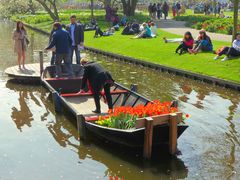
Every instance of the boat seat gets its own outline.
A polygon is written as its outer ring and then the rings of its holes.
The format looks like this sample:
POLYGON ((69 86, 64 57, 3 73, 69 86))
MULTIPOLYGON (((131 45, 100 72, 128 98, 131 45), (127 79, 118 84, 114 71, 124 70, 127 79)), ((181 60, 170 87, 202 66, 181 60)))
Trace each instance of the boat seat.
POLYGON ((62 77, 60 78, 45 78, 46 81, 53 81, 66 80, 79 80, 83 79, 79 77, 74 78, 62 77))
MULTIPOLYGON (((82 93, 78 92, 78 93, 63 94, 60 95, 63 97, 73 97, 86 96, 90 96, 94 94, 92 92, 88 92, 82 93)), ((115 95, 128 93, 130 91, 124 90, 117 90, 109 92, 112 94, 110 95, 115 95)), ((103 91, 99 93, 102 95, 105 95, 105 92, 103 91)))

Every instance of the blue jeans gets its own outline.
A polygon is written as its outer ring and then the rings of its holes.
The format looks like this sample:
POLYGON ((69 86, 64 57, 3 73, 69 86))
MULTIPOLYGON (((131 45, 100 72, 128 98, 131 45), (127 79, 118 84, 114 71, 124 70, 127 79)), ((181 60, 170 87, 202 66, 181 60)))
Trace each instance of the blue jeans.
POLYGON ((73 57, 75 51, 76 59, 76 64, 80 64, 80 49, 79 51, 78 46, 72 46, 71 49, 71 62, 73 65, 73 57))
POLYGON ((64 65, 66 68, 66 72, 67 70, 68 77, 73 77, 73 70, 71 62, 70 54, 56 54, 56 63, 55 61, 56 69, 56 73, 57 77, 62 77, 62 61, 64 61, 64 65))
POLYGON ((56 60, 56 53, 54 52, 52 52, 51 63, 51 65, 54 65, 56 60))

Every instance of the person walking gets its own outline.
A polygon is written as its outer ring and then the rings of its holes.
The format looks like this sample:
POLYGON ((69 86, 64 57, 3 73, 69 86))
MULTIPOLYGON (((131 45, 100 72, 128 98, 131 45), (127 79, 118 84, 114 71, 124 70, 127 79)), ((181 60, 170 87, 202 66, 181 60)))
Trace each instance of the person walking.
POLYGON ((177 2, 176 5, 176 10, 177 16, 180 16, 181 9, 181 5, 180 2, 177 2))
POLYGON ((56 49, 56 59, 55 63, 56 69, 56 78, 62 77, 61 67, 63 59, 64 61, 64 65, 66 66, 67 74, 68 72, 68 77, 73 77, 73 71, 71 61, 71 57, 70 57, 72 41, 70 36, 68 32, 66 30, 62 29, 62 25, 58 22, 55 22, 53 26, 54 29, 56 29, 56 32, 53 33, 52 39, 49 45, 45 50, 49 50, 55 47, 56 49))
POLYGON ((159 21, 162 16, 162 8, 160 3, 158 3, 157 6, 157 17, 159 21))
POLYGON ((100 92, 103 88, 105 94, 108 105, 109 110, 112 110, 113 108, 112 97, 110 91, 110 89, 114 81, 110 73, 97 63, 95 62, 89 62, 87 58, 83 58, 81 61, 81 63, 84 68, 83 83, 82 81, 81 91, 79 92, 83 92, 83 89, 85 89, 87 85, 87 83, 88 81, 91 87, 90 88, 93 94, 96 108, 93 112, 97 114, 101 113, 100 96, 100 92))
POLYGON ((173 18, 177 17, 176 16, 177 8, 174 2, 172 6, 172 10, 173 18))
POLYGON ((66 28, 70 35, 72 40, 71 53, 71 61, 73 64, 73 57, 75 51, 76 60, 76 64, 80 64, 80 50, 83 49, 84 43, 84 28, 82 24, 78 23, 75 15, 72 15, 70 18, 71 25, 70 23, 67 27, 68 28, 66 28))
POLYGON ((21 71, 21 63, 24 70, 25 69, 25 65, 26 55, 27 46, 29 42, 27 38, 27 32, 24 27, 24 24, 20 21, 19 20, 16 24, 16 28, 13 33, 14 47, 14 52, 17 53, 17 59, 19 68, 21 71))
POLYGON ((155 2, 152 6, 152 11, 151 9, 152 13, 152 19, 155 20, 157 15, 157 7, 155 2))
POLYGON ((162 8, 163 9, 164 19, 166 20, 168 16, 169 7, 166 1, 165 1, 162 8))
POLYGON ((149 17, 152 18, 152 8, 153 4, 151 2, 148 7, 148 9, 149 17))

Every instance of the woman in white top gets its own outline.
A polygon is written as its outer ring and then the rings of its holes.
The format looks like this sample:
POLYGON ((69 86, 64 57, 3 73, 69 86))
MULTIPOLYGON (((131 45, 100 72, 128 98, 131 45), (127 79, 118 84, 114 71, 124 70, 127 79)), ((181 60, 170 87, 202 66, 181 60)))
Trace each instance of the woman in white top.
POLYGON ((227 60, 232 57, 236 57, 240 56, 240 33, 238 33, 237 32, 236 37, 232 44, 232 47, 224 47, 218 54, 214 59, 217 60, 224 54, 227 55, 221 60, 223 61, 227 60))
POLYGON ((151 26, 152 37, 156 37, 158 34, 158 32, 156 31, 158 31, 156 26, 154 22, 153 23, 152 21, 151 26))

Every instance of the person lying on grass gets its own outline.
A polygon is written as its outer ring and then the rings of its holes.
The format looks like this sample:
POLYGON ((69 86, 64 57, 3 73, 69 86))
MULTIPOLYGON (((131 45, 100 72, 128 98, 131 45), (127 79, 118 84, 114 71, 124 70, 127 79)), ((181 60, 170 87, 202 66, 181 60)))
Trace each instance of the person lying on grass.
POLYGON ((209 52, 213 51, 213 47, 212 42, 209 36, 207 35, 205 30, 203 29, 199 31, 199 36, 195 46, 193 49, 189 49, 189 53, 192 54, 197 54, 197 53, 202 51, 205 52, 209 52))
POLYGON ((151 38, 152 37, 152 33, 151 30, 147 24, 148 23, 143 23, 142 27, 143 25, 143 31, 139 32, 141 33, 136 36, 132 38, 134 39, 145 38, 151 38))
POLYGON ((232 44, 232 47, 225 47, 220 50, 220 53, 219 51, 217 55, 214 59, 214 60, 218 60, 223 54, 227 55, 221 60, 224 61, 228 60, 232 57, 239 57, 240 55, 240 33, 237 33, 235 39, 232 44))
POLYGON ((185 33, 184 36, 184 37, 182 41, 175 51, 175 53, 179 53, 180 56, 181 54, 182 56, 183 52, 188 52, 188 50, 193 48, 194 42, 194 40, 192 36, 191 31, 190 33, 189 31, 185 33))
POLYGON ((94 38, 96 38, 100 36, 100 37, 105 36, 109 36, 114 35, 115 31, 115 29, 113 27, 104 32, 102 31, 98 25, 96 27, 94 38))

